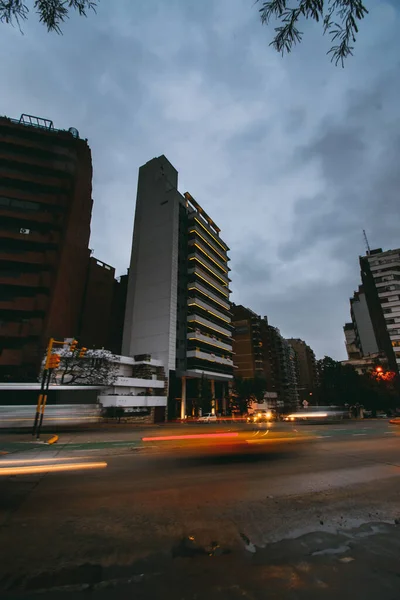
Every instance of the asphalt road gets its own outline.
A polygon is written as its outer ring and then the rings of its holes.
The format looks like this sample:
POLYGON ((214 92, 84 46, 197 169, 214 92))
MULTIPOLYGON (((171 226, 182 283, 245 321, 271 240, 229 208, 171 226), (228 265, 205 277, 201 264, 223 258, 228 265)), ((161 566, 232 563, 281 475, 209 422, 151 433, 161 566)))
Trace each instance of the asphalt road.
MULTIPOLYGON (((102 469, 0 478, 0 587, 5 597, 49 597, 138 598, 282 598, 286 599, 353 598, 392 600, 400 598, 400 523, 400 463, 400 427, 384 421, 366 421, 334 425, 298 426, 295 432, 280 426, 275 434, 277 441, 242 453, 239 447, 206 452, 204 446, 189 449, 186 441, 149 442, 144 450, 133 441, 122 440, 118 448, 114 440, 93 448, 93 440, 52 449, 53 461, 106 461, 107 467, 102 469)), ((178 433, 222 431, 214 427, 204 428, 182 427, 178 433)), ((161 428, 149 437, 172 433, 161 428)))

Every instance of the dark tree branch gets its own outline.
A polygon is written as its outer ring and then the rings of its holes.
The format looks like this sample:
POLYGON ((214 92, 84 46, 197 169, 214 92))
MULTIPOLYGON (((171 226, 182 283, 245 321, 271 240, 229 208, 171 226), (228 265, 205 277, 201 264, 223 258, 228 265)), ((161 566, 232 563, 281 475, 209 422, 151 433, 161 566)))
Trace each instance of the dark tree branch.
POLYGON ((292 8, 288 6, 290 0, 268 0, 259 10, 262 23, 268 25, 272 19, 282 24, 275 28, 276 35, 270 44, 281 54, 289 53, 297 43, 301 43, 303 34, 298 27, 301 18, 310 19, 317 22, 322 21, 324 34, 329 33, 333 44, 328 52, 331 56, 331 61, 344 66, 344 60, 353 53, 354 45, 358 29, 357 22, 363 19, 368 12, 362 0, 296 0, 298 7, 292 8))
MULTIPOLYGON (((71 10, 77 10, 80 16, 86 16, 89 10, 96 12, 97 2, 92 0, 35 0, 33 7, 38 16, 40 21, 46 26, 48 31, 54 31, 59 34, 62 34, 61 27, 62 23, 67 19, 71 10)), ((0 22, 12 25, 15 21, 21 30, 20 23, 28 18, 29 9, 26 3, 22 0, 0 0, 0 22)))

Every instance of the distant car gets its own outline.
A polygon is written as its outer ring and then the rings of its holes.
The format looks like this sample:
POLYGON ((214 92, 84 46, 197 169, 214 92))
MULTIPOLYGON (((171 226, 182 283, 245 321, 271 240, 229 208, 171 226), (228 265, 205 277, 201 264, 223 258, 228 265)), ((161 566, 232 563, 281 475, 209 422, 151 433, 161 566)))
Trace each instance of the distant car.
POLYGON ((295 422, 311 422, 315 423, 328 421, 335 422, 343 419, 346 411, 341 408, 328 406, 330 407, 312 407, 294 412, 284 416, 284 421, 295 422))
POLYGON ((266 409, 261 409, 263 410, 258 410, 256 411, 252 414, 247 416, 247 422, 252 423, 262 422, 266 422, 274 420, 276 417, 276 415, 274 411, 266 409))
POLYGON ((376 417, 377 418, 388 418, 388 415, 385 413, 381 412, 377 412, 376 417))
POLYGON ((214 414, 210 413, 206 413, 197 419, 197 422, 204 423, 218 422, 217 421, 217 416, 214 414))

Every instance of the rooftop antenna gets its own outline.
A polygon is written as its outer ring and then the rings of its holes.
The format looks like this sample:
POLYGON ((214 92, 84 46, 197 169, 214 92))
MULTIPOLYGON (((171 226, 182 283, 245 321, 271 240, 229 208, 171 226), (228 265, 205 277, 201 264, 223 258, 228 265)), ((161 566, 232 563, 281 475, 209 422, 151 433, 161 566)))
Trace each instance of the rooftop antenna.
POLYGON ((367 251, 367 255, 370 255, 370 248, 367 236, 365 230, 363 230, 363 234, 367 251))

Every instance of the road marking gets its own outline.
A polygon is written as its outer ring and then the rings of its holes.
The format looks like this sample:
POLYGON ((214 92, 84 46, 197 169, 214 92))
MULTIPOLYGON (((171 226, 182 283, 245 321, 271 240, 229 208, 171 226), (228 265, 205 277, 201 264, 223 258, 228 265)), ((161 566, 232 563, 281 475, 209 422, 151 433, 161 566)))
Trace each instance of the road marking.
POLYGON ((365 433, 355 433, 351 435, 355 436, 364 436, 368 434, 365 433))
POLYGON ((385 436, 386 435, 396 434, 398 432, 394 431, 388 431, 390 432, 385 432, 385 436))

